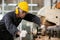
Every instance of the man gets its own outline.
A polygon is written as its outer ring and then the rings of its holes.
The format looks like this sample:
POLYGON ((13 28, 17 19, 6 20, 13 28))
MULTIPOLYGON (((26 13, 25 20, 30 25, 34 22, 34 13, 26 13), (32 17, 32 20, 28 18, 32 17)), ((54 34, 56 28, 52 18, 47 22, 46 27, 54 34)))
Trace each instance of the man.
POLYGON ((14 40, 13 37, 14 36, 17 34, 18 35, 20 35, 20 32, 17 28, 17 27, 22 20, 23 19, 28 21, 33 22, 39 25, 40 27, 40 18, 32 14, 28 13, 28 3, 24 1, 19 3, 18 3, 16 8, 15 11, 9 12, 5 15, 4 16, 0 22, 0 40, 14 40))

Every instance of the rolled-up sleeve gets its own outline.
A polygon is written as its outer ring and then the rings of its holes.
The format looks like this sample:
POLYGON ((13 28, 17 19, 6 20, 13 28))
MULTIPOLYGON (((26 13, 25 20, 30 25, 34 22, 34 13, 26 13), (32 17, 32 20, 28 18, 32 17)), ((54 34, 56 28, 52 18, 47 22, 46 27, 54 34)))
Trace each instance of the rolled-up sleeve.
POLYGON ((14 33, 18 31, 17 27, 13 24, 11 18, 7 16, 5 16, 4 19, 5 24, 6 28, 10 34, 14 35, 16 34, 14 33))

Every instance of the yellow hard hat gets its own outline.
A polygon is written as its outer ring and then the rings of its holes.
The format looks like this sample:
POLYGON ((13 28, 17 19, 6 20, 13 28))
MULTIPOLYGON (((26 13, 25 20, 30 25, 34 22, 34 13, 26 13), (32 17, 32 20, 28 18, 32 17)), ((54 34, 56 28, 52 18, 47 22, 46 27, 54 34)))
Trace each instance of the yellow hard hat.
MULTIPOLYGON (((29 9, 28 4, 28 3, 24 1, 20 2, 16 5, 22 10, 28 12, 28 7, 29 9)), ((18 14, 18 8, 16 8, 15 13, 18 14)))

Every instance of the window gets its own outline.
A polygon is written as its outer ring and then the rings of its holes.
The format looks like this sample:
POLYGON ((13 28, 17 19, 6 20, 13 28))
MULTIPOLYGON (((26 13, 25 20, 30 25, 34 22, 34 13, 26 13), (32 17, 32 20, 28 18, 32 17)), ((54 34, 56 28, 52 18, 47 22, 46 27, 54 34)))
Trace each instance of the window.
POLYGON ((2 14, 2 0, 0 0, 0 14, 2 14))

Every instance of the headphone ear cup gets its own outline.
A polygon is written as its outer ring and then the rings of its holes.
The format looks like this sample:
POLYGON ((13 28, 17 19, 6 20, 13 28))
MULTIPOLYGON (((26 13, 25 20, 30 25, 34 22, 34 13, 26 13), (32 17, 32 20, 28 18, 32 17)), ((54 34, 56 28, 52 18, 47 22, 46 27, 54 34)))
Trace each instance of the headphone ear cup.
POLYGON ((17 9, 16 7, 15 12, 17 15, 19 11, 18 12, 18 8, 17 9))

